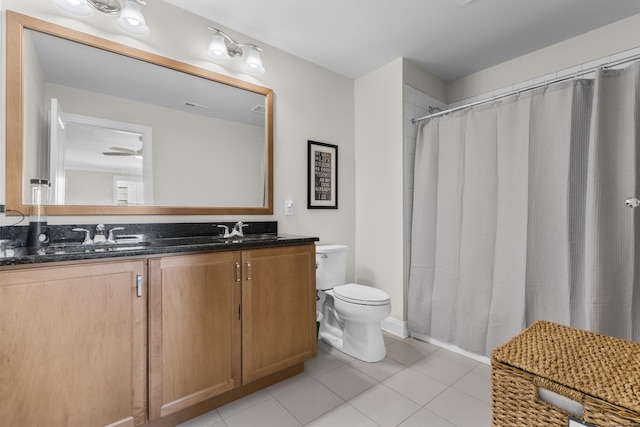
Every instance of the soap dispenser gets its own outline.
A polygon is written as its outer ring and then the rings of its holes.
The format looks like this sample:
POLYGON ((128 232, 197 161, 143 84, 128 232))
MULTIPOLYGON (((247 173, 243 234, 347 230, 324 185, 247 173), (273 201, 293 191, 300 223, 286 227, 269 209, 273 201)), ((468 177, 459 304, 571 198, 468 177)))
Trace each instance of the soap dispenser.
POLYGON ((29 227, 27 239, 27 247, 31 250, 28 252, 36 253, 50 240, 46 232, 47 221, 46 210, 46 206, 48 203, 50 188, 50 184, 48 180, 40 179, 30 179, 31 197, 31 201, 29 221, 29 227))

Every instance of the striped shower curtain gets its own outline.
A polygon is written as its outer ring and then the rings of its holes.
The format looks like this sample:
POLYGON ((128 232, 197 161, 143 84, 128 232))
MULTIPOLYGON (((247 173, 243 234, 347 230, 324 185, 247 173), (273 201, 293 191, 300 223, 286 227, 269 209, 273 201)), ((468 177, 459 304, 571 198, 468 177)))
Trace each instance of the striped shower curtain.
POLYGON ((411 334, 428 336, 489 357, 492 349, 537 320, 546 320, 640 342, 640 223, 640 210, 625 207, 625 198, 640 194, 638 169, 640 158, 637 147, 640 142, 640 63, 622 69, 597 71, 595 79, 577 79, 551 85, 425 121, 419 126, 415 164, 412 245, 408 298, 408 321, 411 334))

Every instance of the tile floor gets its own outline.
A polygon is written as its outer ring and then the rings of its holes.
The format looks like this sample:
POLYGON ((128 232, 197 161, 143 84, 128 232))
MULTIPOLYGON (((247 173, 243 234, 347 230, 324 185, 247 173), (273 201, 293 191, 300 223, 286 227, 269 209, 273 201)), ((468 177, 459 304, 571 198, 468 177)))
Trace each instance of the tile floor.
POLYGON ((403 340, 385 334, 387 357, 379 363, 365 363, 333 349, 322 341, 318 341, 318 356, 305 363, 305 372, 231 403, 184 423, 179 427, 286 427, 290 426, 337 427, 401 426, 406 427, 491 427, 490 366, 434 345, 410 338, 403 340))

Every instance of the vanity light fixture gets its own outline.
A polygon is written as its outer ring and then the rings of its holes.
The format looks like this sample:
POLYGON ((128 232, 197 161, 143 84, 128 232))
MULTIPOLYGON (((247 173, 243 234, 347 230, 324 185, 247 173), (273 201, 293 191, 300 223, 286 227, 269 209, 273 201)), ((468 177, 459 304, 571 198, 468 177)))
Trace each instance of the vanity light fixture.
POLYGON ((53 3, 60 9, 70 14, 81 16, 89 16, 92 14, 92 10, 86 0, 53 0, 53 3))
MULTIPOLYGON (((125 6, 116 22, 125 30, 131 33, 139 35, 147 35, 150 31, 146 23, 140 7, 146 4, 141 0, 125 0, 125 6)), ((96 0, 89 0, 90 2, 96 0)))
POLYGON ((237 43, 226 34, 220 30, 209 26, 209 29, 215 32, 212 38, 205 56, 214 62, 221 63, 225 63, 229 61, 231 57, 241 57, 244 53, 243 48, 248 48, 248 52, 245 61, 245 71, 250 74, 257 75, 262 75, 265 71, 260 56, 261 48, 253 44, 247 44, 237 43))
POLYGON ((62 10, 68 13, 79 16, 90 16, 94 9, 106 14, 113 15, 119 15, 117 22, 125 31, 137 35, 147 35, 150 31, 142 14, 141 6, 146 5, 145 0, 124 0, 124 6, 123 8, 119 0, 51 0, 55 5, 62 10))

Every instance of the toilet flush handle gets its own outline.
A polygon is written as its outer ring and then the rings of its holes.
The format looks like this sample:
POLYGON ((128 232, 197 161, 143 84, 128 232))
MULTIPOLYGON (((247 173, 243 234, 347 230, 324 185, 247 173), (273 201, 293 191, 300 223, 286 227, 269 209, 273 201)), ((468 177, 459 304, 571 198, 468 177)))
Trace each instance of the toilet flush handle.
MULTIPOLYGON (((320 258, 324 259, 328 258, 328 255, 326 254, 320 254, 320 258)), ((319 267, 319 263, 317 261, 316 263, 316 269, 320 268, 319 267)))

